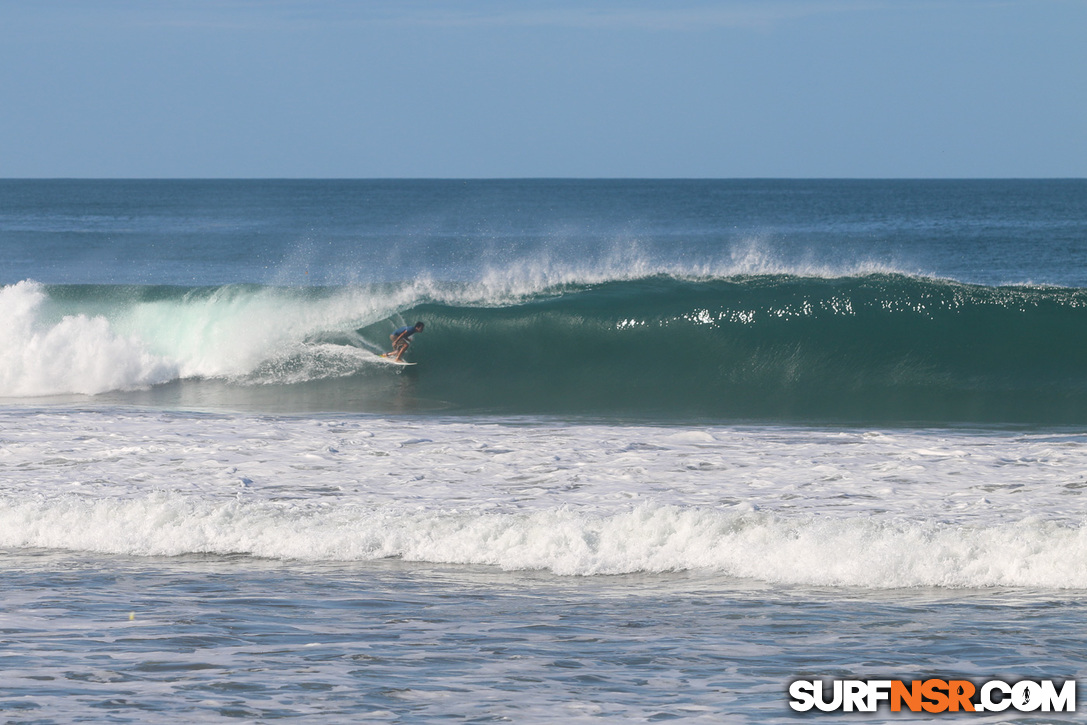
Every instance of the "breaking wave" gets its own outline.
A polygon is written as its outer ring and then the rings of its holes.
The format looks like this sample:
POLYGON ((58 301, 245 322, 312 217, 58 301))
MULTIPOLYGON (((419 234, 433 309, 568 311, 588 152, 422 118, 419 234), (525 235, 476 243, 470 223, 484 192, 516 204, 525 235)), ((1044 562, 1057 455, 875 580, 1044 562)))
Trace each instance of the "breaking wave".
POLYGON ((19 397, 141 389, 174 381, 217 381, 239 386, 312 384, 345 377, 377 391, 395 371, 379 363, 392 328, 419 319, 428 324, 413 346, 413 395, 442 401, 448 410, 512 414, 637 415, 713 419, 1077 423, 1087 420, 1087 290, 1038 286, 990 287, 894 273, 861 271, 847 276, 648 274, 633 269, 630 275, 605 279, 552 276, 511 284, 509 276, 471 284, 424 281, 398 285, 313 288, 238 286, 203 288, 108 286, 46 286, 27 281, 0 289, 0 396, 19 397))
POLYGON ((790 517, 757 512, 652 504, 605 514, 562 508, 530 512, 443 511, 288 502, 207 501, 161 491, 137 499, 90 500, 72 495, 44 500, 0 501, 0 548, 34 547, 142 556, 173 556, 191 554, 241 555, 307 561, 361 561, 390 558, 421 562, 482 565, 509 570, 546 570, 561 575, 585 576, 696 570, 780 584, 882 588, 1014 586, 1056 588, 1087 588, 1087 528, 1034 520, 988 526, 869 518, 790 517))

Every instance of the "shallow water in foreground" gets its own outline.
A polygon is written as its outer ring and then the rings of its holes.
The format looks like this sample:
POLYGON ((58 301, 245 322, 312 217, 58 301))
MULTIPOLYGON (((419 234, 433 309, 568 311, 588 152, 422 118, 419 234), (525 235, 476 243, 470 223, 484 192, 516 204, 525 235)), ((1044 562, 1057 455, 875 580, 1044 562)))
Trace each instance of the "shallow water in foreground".
MULTIPOLYGON (((589 578, 395 561, 352 563, 282 562, 229 556, 161 558, 102 557, 26 550, 6 553, 0 711, 10 722, 65 722, 88 718, 124 722, 301 719, 401 721, 441 719, 530 722, 681 719, 708 722, 791 722, 800 717, 786 707, 786 684, 797 677, 995 676, 1006 680, 1082 676, 1087 612, 1080 592, 918 589, 887 591, 785 587, 696 573, 640 574, 589 578)), ((1009 719, 991 714, 977 721, 1009 719)))
POLYGON ((793 721, 785 692, 794 678, 1081 678, 1087 620, 1082 435, 1072 432, 622 425, 548 421, 352 416, 283 416, 57 407, 4 409, 0 541, 5 572, 0 601, 0 711, 13 722, 67 722, 87 717, 129 722, 301 719, 325 721, 466 719, 526 722, 689 719, 708 722, 793 721))

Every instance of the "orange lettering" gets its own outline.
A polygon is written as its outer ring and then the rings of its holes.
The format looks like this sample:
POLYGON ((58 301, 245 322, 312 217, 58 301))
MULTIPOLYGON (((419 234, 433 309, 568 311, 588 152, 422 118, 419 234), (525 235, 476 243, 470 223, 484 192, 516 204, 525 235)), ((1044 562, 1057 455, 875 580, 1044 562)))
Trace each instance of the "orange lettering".
POLYGON ((948 707, 949 698, 945 693, 948 689, 948 682, 937 679, 930 679, 922 683, 921 694, 930 702, 924 702, 922 706, 926 712, 937 713, 944 712, 948 707))
POLYGON ((949 707, 950 711, 957 712, 961 704, 963 711, 971 712, 975 711, 974 705, 970 702, 970 698, 974 695, 976 687, 972 683, 966 680, 952 680, 948 682, 949 702, 949 707))
POLYGON ((890 709, 895 712, 899 712, 904 700, 908 709, 914 712, 921 711, 922 705, 921 688, 920 690, 921 681, 915 680, 911 682, 911 688, 907 689, 905 685, 902 681, 896 680, 892 681, 890 695, 890 709))

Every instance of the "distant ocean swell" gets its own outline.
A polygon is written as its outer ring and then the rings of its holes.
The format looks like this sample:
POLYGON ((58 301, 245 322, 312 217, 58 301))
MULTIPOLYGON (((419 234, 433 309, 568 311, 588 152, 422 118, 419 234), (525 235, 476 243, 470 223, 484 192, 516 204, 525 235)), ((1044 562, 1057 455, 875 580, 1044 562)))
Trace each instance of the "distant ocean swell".
POLYGON ((989 287, 881 272, 834 278, 782 275, 694 278, 661 275, 513 291, 472 284, 434 283, 379 287, 291 288, 240 286, 209 288, 79 286, 46 287, 28 281, 0 289, 0 396, 19 397, 139 388, 179 380, 291 385, 354 376, 360 386, 381 387, 395 372, 376 360, 394 326, 419 319, 428 323, 410 354, 421 365, 410 371, 417 395, 444 401, 449 409, 512 414, 613 414, 750 419, 1069 423, 1087 422, 1087 290, 1046 287, 989 287))
POLYGON ((71 495, 41 499, 0 500, 0 548, 39 548, 146 556, 173 556, 191 554, 240 555, 307 561, 357 561, 392 558, 421 562, 485 565, 510 570, 547 570, 560 575, 584 576, 698 570, 774 583, 882 588, 1023 586, 1057 588, 1087 588, 1087 529, 1037 520, 1003 524, 972 525, 858 517, 785 516, 760 512, 650 504, 608 514, 564 508, 527 512, 449 511, 291 502, 206 500, 164 491, 138 498, 98 500, 71 495))

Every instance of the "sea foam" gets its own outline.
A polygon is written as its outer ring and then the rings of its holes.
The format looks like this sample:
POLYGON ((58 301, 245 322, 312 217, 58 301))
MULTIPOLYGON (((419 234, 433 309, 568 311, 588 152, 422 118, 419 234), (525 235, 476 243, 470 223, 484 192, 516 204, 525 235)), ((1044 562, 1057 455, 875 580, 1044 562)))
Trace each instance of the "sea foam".
POLYGON ((1087 443, 1078 435, 712 427, 686 428, 410 419, 253 417, 111 410, 101 411, 0 410, 0 548, 87 551, 134 556, 241 555, 287 560, 360 562, 387 559, 544 571, 573 576, 694 571, 782 584, 884 588, 1025 586, 1060 589, 1087 588, 1087 523, 1082 492, 1087 443))
POLYGON ((177 365, 167 358, 150 352, 138 336, 118 334, 104 316, 75 314, 51 320, 45 309, 47 298, 42 285, 25 280, 15 285, 0 288, 0 397, 52 395, 59 393, 95 394, 111 390, 137 388, 167 381, 179 375, 177 365))
POLYGON ((369 290, 347 288, 325 296, 310 295, 304 290, 231 286, 183 291, 167 298, 134 299, 127 288, 82 288, 86 296, 75 301, 51 299, 46 287, 30 280, 0 288, 0 397, 32 397, 74 393, 92 395, 115 390, 134 390, 179 379, 202 378, 264 382, 295 382, 350 374, 372 361, 381 347, 353 338, 350 344, 333 345, 314 338, 331 331, 352 336, 355 327, 379 320, 417 299, 415 290, 406 289, 380 296, 369 290), (284 361, 294 361, 290 371, 285 371, 284 361))
POLYGON ((172 556, 188 554, 249 555, 276 559, 354 561, 393 558, 419 562, 484 565, 507 569, 536 569, 577 576, 699 570, 779 584, 886 588, 1015 586, 1051 588, 1087 588, 1087 529, 1031 520, 1001 526, 970 526, 850 517, 800 517, 666 505, 643 504, 624 511, 600 514, 562 508, 520 513, 496 513, 474 510, 413 510, 396 505, 375 508, 282 502, 210 502, 170 493, 159 493, 132 500, 86 500, 71 495, 55 500, 0 504, 0 547, 61 549, 141 556, 172 556))

